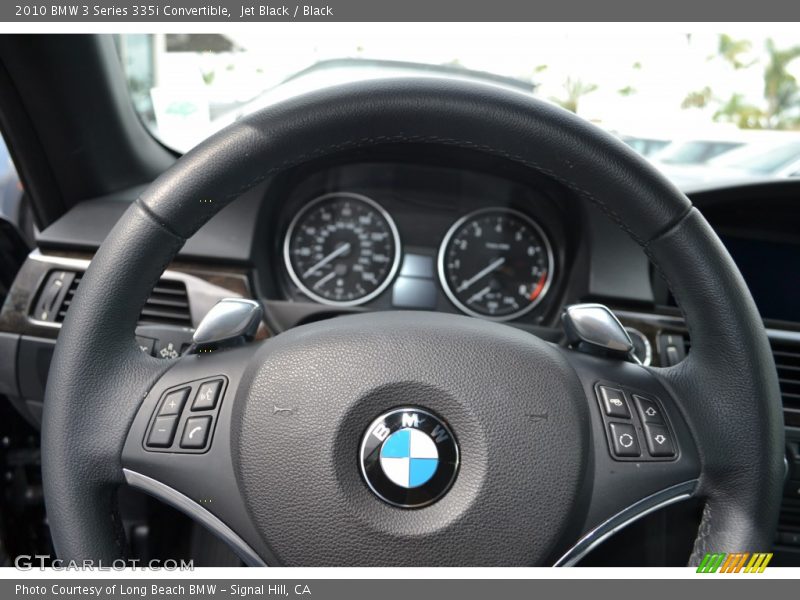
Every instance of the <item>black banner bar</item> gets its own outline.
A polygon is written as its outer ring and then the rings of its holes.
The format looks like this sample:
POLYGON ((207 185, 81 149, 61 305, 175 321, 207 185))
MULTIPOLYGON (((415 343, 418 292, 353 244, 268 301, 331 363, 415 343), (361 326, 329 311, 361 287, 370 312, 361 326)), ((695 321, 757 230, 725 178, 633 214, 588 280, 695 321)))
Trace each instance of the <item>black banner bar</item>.
POLYGON ((306 0, 302 2, 272 2, 241 0, 212 0, 205 2, 194 0, 95 0, 91 2, 47 1, 12 1, 0 3, 0 20, 7 22, 45 23, 50 22, 172 22, 189 23, 212 22, 235 23, 259 22, 347 22, 392 21, 423 22, 488 22, 519 21, 548 22, 553 21, 576 22, 692 21, 701 22, 786 22, 800 19, 800 3, 783 0, 762 0, 756 4, 739 0, 672 0, 668 2, 633 0, 562 0, 556 1, 494 0, 409 0, 397 1, 375 0, 306 0))
POLYGON ((0 596, 6 600, 15 599, 82 600, 99 598, 103 600, 137 600, 186 599, 197 600, 287 598, 294 600, 346 600, 374 598, 382 600, 434 599, 447 598, 462 600, 492 598, 499 599, 564 597, 596 600, 634 598, 650 600, 673 600, 684 597, 705 598, 724 596, 730 600, 741 598, 795 596, 794 581, 752 576, 698 575, 690 579, 643 580, 583 579, 521 579, 487 580, 483 579, 433 580, 415 578, 414 570, 408 570, 408 578, 391 580, 244 579, 240 580, 164 579, 115 579, 7 580, 0 582, 0 596))

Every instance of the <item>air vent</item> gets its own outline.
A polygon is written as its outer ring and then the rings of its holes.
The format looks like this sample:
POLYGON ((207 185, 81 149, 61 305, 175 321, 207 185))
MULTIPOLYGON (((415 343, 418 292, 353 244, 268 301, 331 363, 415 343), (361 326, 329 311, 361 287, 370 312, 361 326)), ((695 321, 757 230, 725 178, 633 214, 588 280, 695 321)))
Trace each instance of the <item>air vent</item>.
POLYGON ((795 531, 800 530, 800 501, 789 498, 784 498, 781 507, 779 530, 791 530, 795 531))
MULTIPOLYGON (((772 340, 771 344, 779 381, 784 411, 785 425, 800 427, 800 343, 772 340)), ((688 336, 684 336, 686 352, 689 353, 691 346, 691 342, 688 336)))
POLYGON ((75 293, 82 277, 82 273, 75 273, 75 275, 64 298, 58 308, 56 316, 54 320, 58 323, 62 323, 65 317, 67 311, 73 299, 75 293))
MULTIPOLYGON (((174 280, 160 279, 147 301, 142 311, 139 319, 140 323, 191 327, 192 323, 187 291, 184 282, 174 280)), ((54 322, 62 323, 70 305, 82 277, 82 273, 76 273, 63 300, 60 305, 54 322)))
POLYGON ((161 279, 157 284, 146 302, 139 319, 140 323, 166 324, 191 327, 192 323, 187 292, 185 284, 181 281, 161 279))
POLYGON ((800 426, 800 345, 787 342, 771 341, 773 354, 777 369, 784 410, 786 425, 800 426))

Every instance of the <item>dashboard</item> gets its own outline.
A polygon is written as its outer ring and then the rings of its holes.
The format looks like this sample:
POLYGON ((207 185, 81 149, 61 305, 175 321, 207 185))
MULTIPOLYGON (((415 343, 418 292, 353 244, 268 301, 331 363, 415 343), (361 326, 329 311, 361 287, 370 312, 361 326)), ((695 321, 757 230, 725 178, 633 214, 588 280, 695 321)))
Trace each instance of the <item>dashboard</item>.
MULTIPOLYGON (((709 222, 739 268, 767 325, 782 329, 797 330, 800 326, 800 277, 797 272, 800 261, 800 204, 796 201, 800 195, 790 182, 777 186, 747 186, 707 191, 692 195, 692 200, 709 222)), ((675 307, 676 303, 659 282, 654 282, 656 304, 675 307)))
POLYGON ((373 158, 310 167, 276 181, 267 191, 268 227, 257 237, 271 242, 254 245, 261 264, 259 283, 264 296, 276 301, 311 306, 310 312, 330 314, 369 310, 434 310, 535 327, 554 322, 563 300, 584 222, 571 194, 552 183, 510 171, 499 174, 480 169, 373 158), (270 211, 270 197, 282 198, 270 211))
POLYGON ((763 317, 774 320, 793 322, 800 322, 800 275, 798 275, 798 257, 800 257, 800 243, 779 242, 755 239, 743 236, 723 235, 722 240, 734 259, 748 284, 763 317))
MULTIPOLYGON (((338 310, 359 307, 366 310, 413 309, 460 313, 492 320, 542 324, 559 301, 570 260, 572 241, 566 227, 568 201, 553 187, 472 170, 441 166, 434 167, 387 161, 370 161, 324 167, 286 182, 275 192, 288 199, 276 216, 269 238, 278 242, 264 249, 273 279, 266 287, 279 299, 320 304, 338 310)), ((573 221, 572 235, 578 235, 580 223, 573 221)))
MULTIPOLYGON (((642 250, 599 209, 575 197, 570 190, 552 180, 503 161, 461 153, 453 156, 410 154, 390 150, 301 165, 266 180, 231 203, 187 241, 176 260, 177 271, 199 274, 208 282, 245 281, 247 293, 264 303, 268 329, 274 334, 303 323, 348 313, 378 310, 431 310, 500 321, 555 340, 560 336, 559 315, 566 304, 598 300, 620 311, 681 317, 673 298, 642 250)), ((741 269, 769 327, 799 331, 797 257, 800 253, 800 214, 796 182, 773 182, 689 192, 692 200, 721 237, 741 269)), ((141 193, 141 187, 80 203, 38 236, 39 252, 87 261, 125 209, 141 193)), ((659 340, 638 323, 630 323, 635 343, 658 364, 659 340)), ((192 291, 192 325, 215 295, 192 291)), ((29 319, 17 319, 24 331, 48 338, 54 331, 32 325, 29 319)), ((37 289, 22 295, 31 304, 37 289)), ((41 285, 42 273, 31 284, 41 285)))
POLYGON ((798 271, 800 263, 800 196, 793 186, 786 184, 782 194, 760 194, 755 197, 746 194, 740 189, 726 195, 711 193, 700 196, 700 208, 720 237, 742 273, 763 317, 768 321, 785 328, 800 322, 800 275, 798 271))

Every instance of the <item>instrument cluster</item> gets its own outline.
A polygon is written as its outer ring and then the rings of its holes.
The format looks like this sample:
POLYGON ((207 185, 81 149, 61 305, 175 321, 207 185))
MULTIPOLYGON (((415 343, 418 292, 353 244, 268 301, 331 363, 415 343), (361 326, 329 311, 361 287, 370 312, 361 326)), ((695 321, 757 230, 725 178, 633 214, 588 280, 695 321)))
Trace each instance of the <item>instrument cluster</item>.
POLYGON ((362 307, 372 309, 421 309, 460 313, 497 321, 524 319, 539 323, 545 305, 558 282, 565 254, 559 243, 564 234, 558 208, 547 193, 512 180, 458 169, 369 164, 344 166, 310 177, 292 190, 292 199, 284 210, 281 238, 283 289, 288 299, 322 304, 331 307, 362 307))

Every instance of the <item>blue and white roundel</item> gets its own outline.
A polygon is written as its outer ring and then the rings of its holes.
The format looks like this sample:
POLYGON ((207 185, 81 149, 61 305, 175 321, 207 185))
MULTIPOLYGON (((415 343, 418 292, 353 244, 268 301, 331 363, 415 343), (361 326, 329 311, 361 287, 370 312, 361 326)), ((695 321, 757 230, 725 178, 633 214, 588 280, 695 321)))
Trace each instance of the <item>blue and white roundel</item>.
POLYGON ((404 488, 413 488, 421 486, 431 479, 437 469, 439 461, 439 454, 435 443, 425 432, 413 428, 404 428, 396 431, 383 442, 380 452, 380 465, 386 476, 395 484, 404 488))

